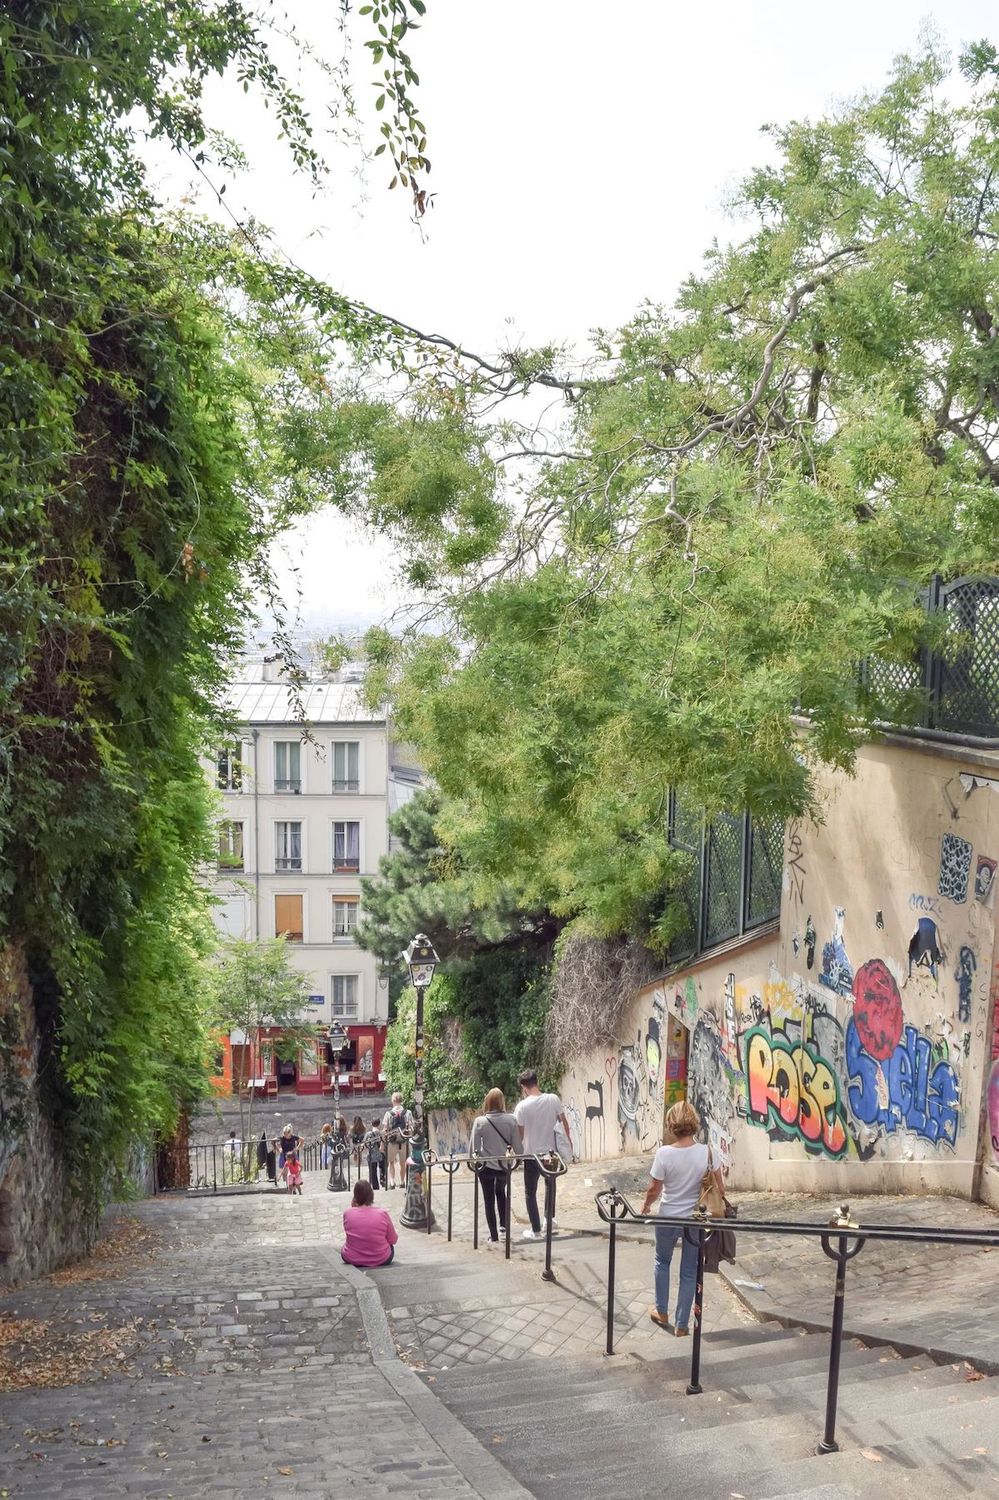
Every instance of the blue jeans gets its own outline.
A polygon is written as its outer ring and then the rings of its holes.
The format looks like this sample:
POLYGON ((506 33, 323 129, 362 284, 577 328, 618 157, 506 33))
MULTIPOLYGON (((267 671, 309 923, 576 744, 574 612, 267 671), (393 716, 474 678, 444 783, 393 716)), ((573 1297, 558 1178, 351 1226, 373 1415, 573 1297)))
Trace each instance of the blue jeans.
POLYGON ((661 1315, 668 1316, 670 1267, 677 1240, 681 1240, 681 1249, 678 1296, 676 1309, 675 1326, 682 1328, 688 1327, 695 1294, 698 1253, 697 1244, 686 1239, 682 1228, 674 1226, 657 1226, 656 1232, 655 1279, 655 1305, 661 1315))

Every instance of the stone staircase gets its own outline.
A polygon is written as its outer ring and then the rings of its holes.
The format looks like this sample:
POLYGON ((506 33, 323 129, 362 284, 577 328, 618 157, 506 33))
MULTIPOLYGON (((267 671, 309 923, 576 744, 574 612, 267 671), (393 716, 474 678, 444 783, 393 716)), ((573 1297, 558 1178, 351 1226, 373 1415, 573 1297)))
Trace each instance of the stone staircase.
POLYGON ((837 1433, 841 1452, 820 1456, 814 1452, 823 1429, 829 1337, 768 1325, 708 1331, 703 1342, 700 1396, 685 1395, 691 1344, 666 1335, 646 1353, 566 1360, 554 1358, 453 1365, 424 1375, 435 1394, 534 1496, 549 1500, 630 1500, 664 1493, 690 1500, 838 1500, 847 1497, 999 1496, 999 1383, 962 1365, 935 1365, 927 1355, 906 1359, 890 1348, 843 1343, 837 1433))

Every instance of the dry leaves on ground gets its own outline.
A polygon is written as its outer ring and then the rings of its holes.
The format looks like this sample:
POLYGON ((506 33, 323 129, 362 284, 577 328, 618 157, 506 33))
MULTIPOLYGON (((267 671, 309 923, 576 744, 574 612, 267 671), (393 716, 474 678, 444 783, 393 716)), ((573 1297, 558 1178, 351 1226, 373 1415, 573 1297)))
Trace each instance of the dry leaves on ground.
POLYGON ((45 1280, 54 1285, 72 1285, 120 1274, 124 1270, 153 1258, 156 1248, 156 1237, 146 1224, 136 1217, 117 1217, 113 1221, 107 1234, 100 1239, 88 1256, 50 1274, 45 1280))
POLYGON ((90 1379, 102 1378, 113 1372, 122 1370, 127 1356, 137 1345, 139 1338, 135 1324, 129 1324, 115 1328, 77 1331, 56 1327, 47 1321, 0 1317, 0 1391, 69 1386, 90 1379))

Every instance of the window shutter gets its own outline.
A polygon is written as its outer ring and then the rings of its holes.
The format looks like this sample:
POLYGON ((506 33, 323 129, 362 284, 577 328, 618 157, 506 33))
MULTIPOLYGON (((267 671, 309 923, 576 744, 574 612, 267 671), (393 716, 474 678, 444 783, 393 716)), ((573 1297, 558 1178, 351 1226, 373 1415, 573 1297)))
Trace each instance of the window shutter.
POLYGON ((275 930, 277 935, 285 935, 289 941, 303 942, 303 899, 301 895, 283 895, 275 895, 275 930))

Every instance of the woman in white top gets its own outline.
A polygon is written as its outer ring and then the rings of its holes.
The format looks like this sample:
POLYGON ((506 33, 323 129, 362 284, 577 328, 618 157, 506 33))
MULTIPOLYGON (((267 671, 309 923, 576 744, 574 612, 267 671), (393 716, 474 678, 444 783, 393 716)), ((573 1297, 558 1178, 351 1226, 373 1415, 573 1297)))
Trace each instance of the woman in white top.
MULTIPOLYGON (((703 1178, 710 1164, 710 1148, 694 1139, 701 1122, 697 1111, 685 1100, 670 1107, 665 1116, 666 1129, 673 1141, 657 1150, 650 1171, 650 1179, 642 1212, 648 1214, 655 1199, 659 1197, 658 1214, 669 1217, 686 1217, 692 1214, 700 1198, 703 1178)), ((695 1294, 698 1246, 686 1237, 682 1227, 664 1225, 656 1227, 655 1286, 655 1305, 649 1309, 651 1319, 663 1328, 670 1329, 668 1314, 670 1266, 677 1240, 682 1241, 675 1330, 676 1337, 689 1334, 689 1320, 695 1294)), ((715 1174, 719 1187, 723 1187, 721 1172, 716 1170, 715 1174)))

